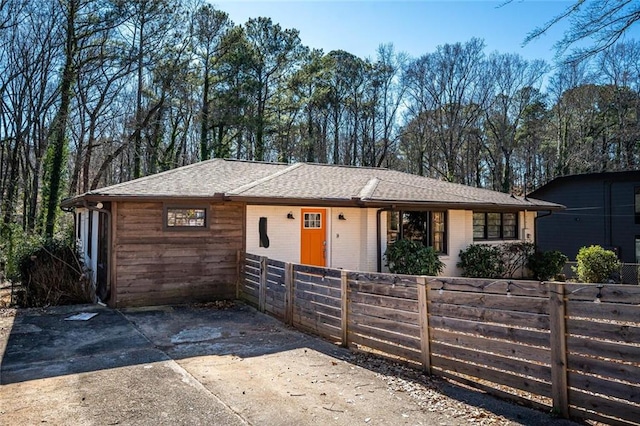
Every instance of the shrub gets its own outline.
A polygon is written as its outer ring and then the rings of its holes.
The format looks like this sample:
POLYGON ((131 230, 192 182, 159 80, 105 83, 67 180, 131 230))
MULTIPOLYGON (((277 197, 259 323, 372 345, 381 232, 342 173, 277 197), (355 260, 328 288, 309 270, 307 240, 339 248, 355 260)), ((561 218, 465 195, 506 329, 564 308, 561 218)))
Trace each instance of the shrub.
POLYGON ((394 242, 388 249, 385 254, 388 264, 389 270, 393 273, 415 275, 426 275, 435 276, 442 272, 444 268, 444 263, 440 261, 438 254, 432 247, 425 247, 422 243, 405 239, 401 239, 394 242))
POLYGON ((607 250, 598 245, 593 245, 589 247, 581 247, 576 258, 577 264, 573 269, 577 276, 579 281, 587 283, 603 283, 608 281, 612 275, 619 272, 621 264, 616 255, 613 251, 607 250))
POLYGON ((501 277, 513 278, 518 271, 520 271, 520 277, 524 277, 525 270, 528 258, 534 253, 535 247, 533 243, 522 241, 516 241, 514 242, 509 242, 501 244, 498 247, 501 253, 504 266, 504 271, 501 277))
POLYGON ((564 265, 568 259, 564 254, 556 250, 552 251, 536 252, 529 256, 528 261, 528 267, 531 271, 536 279, 543 281, 554 279, 561 273, 564 265))
POLYGON ((504 259, 500 247, 492 245, 480 244, 471 244, 464 250, 460 250, 460 262, 456 265, 463 270, 462 275, 466 277, 479 278, 502 278, 505 272, 505 268, 504 259))
POLYGON ((73 247, 72 240, 66 236, 58 235, 51 239, 46 240, 36 235, 27 236, 14 247, 9 257, 7 274, 9 279, 15 283, 21 283, 22 290, 16 299, 19 305, 25 307, 33 307, 80 303, 91 303, 94 299, 94 292, 87 275, 84 273, 82 265, 73 247))

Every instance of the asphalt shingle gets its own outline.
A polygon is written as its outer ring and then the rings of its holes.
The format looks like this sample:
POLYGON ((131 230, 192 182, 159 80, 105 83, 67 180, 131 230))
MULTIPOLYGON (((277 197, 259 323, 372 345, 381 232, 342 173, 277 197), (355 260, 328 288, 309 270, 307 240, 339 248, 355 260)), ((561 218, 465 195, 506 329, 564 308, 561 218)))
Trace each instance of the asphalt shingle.
POLYGON ((557 209, 563 207, 554 203, 514 196, 507 194, 381 168, 354 167, 320 164, 298 163, 291 165, 287 164, 214 159, 89 192, 73 199, 81 199, 87 196, 103 196, 109 198, 129 197, 160 198, 203 198, 219 195, 236 200, 263 200, 265 204, 292 201, 312 203, 316 201, 385 205, 383 204, 447 205, 462 207, 505 207, 535 210, 557 209))

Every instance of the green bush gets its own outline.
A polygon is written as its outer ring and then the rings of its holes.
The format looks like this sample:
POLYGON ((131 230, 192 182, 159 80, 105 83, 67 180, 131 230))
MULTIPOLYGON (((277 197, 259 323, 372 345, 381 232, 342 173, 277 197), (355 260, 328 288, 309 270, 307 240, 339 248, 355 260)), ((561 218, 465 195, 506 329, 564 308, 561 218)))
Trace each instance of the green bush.
POLYGON ((20 292, 16 298, 18 305, 24 307, 35 307, 81 303, 91 303, 94 299, 94 291, 73 246, 72 239, 67 235, 57 235, 47 240, 37 235, 27 235, 21 234, 22 240, 15 240, 7 261, 7 278, 13 282, 20 285, 20 292))
POLYGON ((543 281, 554 279, 561 273, 564 266, 568 259, 564 254, 556 250, 552 251, 536 252, 529 256, 528 261, 528 267, 536 279, 543 281))
POLYGON ((390 272, 393 273, 415 275, 423 275, 436 276, 441 273, 444 268, 444 263, 440 261, 438 254, 432 247, 425 247, 422 243, 405 239, 400 239, 390 245, 385 254, 390 272))
POLYGON ((460 250, 460 262, 456 265, 463 270, 462 275, 466 277, 479 278, 502 278, 506 270, 503 254, 500 247, 495 245, 477 244, 471 244, 464 250, 460 250))
POLYGON ((598 245, 593 245, 589 247, 581 247, 576 258, 577 266, 572 268, 577 275, 579 281, 587 283, 604 283, 608 281, 613 274, 620 272, 621 264, 616 255, 613 251, 607 250, 598 245))

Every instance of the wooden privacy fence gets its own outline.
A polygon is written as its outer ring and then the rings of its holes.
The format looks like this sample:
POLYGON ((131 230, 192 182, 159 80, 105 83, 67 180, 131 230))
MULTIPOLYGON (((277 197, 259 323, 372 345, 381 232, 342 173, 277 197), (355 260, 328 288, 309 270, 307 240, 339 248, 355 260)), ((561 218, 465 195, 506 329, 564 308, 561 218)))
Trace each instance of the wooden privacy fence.
POLYGON ((240 264, 239 296, 259 309, 280 319, 295 327, 312 332, 348 347, 369 351, 422 368, 429 373, 470 385, 505 398, 526 401, 531 405, 553 410, 564 417, 596 420, 611 424, 640 425, 640 286, 579 284, 549 282, 406 276, 400 275, 356 272, 286 263, 245 253, 240 264))

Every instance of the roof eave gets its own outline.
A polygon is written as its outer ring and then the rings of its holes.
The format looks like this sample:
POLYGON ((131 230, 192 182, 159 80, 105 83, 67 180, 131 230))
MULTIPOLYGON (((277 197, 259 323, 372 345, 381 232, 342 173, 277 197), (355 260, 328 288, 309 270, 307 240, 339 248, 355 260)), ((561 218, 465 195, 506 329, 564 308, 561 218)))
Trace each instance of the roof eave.
POLYGON ((215 201, 226 201, 227 199, 223 193, 216 193, 212 195, 157 195, 151 194, 147 195, 115 194, 86 193, 65 199, 61 201, 60 206, 64 208, 78 207, 83 206, 85 202, 100 202, 125 201, 148 202, 177 202, 182 200, 215 201))

